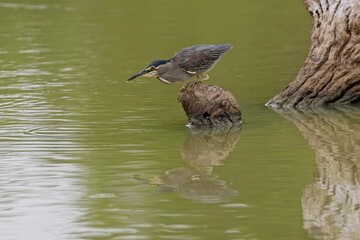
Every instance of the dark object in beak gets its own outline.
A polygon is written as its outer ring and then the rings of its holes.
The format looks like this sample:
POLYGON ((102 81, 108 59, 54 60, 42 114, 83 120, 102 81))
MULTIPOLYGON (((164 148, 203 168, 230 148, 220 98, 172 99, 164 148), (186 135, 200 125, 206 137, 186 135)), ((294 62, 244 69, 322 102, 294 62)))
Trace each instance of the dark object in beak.
POLYGON ((145 70, 143 70, 139 72, 134 75, 127 80, 128 81, 130 81, 138 77, 147 73, 147 71, 145 70))

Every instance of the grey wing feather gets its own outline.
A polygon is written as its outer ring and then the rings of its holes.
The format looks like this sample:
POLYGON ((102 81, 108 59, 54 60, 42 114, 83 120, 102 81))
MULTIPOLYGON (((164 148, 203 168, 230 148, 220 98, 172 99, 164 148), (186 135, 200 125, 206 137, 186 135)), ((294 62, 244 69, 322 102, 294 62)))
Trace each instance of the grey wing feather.
POLYGON ((227 51, 233 47, 227 43, 222 45, 201 45, 189 47, 184 49, 177 53, 174 57, 177 61, 180 67, 186 71, 190 73, 201 73, 206 71, 210 69, 217 60, 227 51))

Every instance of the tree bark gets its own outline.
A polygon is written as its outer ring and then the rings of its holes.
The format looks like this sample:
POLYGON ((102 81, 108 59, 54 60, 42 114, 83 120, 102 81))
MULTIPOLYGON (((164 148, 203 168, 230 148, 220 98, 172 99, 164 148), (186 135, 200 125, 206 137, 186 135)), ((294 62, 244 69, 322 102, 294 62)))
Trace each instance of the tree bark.
POLYGON ((336 105, 351 104, 360 102, 360 0, 304 0, 306 7, 313 19, 310 52, 302 68, 294 81, 289 84, 282 92, 270 99, 266 105, 273 108, 292 107, 303 108, 308 106, 327 105, 336 105))

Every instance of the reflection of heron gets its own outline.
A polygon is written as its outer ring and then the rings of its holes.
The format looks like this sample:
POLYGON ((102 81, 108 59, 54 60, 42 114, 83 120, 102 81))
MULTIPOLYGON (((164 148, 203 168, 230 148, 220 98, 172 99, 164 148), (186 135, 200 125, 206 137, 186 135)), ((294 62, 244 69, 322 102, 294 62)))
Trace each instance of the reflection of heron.
POLYGON ((189 131, 187 135, 181 152, 189 167, 177 168, 166 171, 163 175, 154 177, 148 180, 143 179, 139 176, 134 177, 149 184, 159 186, 162 191, 177 191, 183 198, 207 202, 217 202, 222 201, 232 196, 237 195, 237 191, 228 188, 226 182, 220 179, 215 175, 212 174, 212 167, 220 165, 222 161, 226 159, 229 153, 235 146, 239 139, 241 129, 237 126, 221 130, 207 129, 193 131, 189 131))
POLYGON ((216 64, 224 53, 232 48, 232 46, 228 44, 223 44, 219 45, 197 45, 188 47, 181 50, 174 55, 171 59, 167 60, 156 60, 152 62, 144 69, 128 79, 130 81, 138 77, 143 75, 149 77, 156 77, 161 81, 165 83, 173 83, 186 80, 194 76, 197 76, 199 80, 205 80, 209 78, 207 72, 211 70, 216 64))
POLYGON ((183 197, 187 199, 196 200, 208 203, 217 202, 221 201, 230 197, 237 195, 237 191, 228 188, 225 181, 221 180, 217 176, 207 172, 188 167, 182 168, 177 168, 166 171, 163 175, 154 177, 148 180, 147 179, 147 183, 160 187, 160 191, 167 192, 177 192, 183 197))
POLYGON ((282 113, 296 125, 315 151, 317 168, 317 175, 313 182, 306 187, 303 192, 302 202, 304 222, 304 226, 312 236, 321 239, 360 239, 360 142, 360 113, 359 109, 354 111, 334 109, 320 112, 306 112, 294 111, 282 113))

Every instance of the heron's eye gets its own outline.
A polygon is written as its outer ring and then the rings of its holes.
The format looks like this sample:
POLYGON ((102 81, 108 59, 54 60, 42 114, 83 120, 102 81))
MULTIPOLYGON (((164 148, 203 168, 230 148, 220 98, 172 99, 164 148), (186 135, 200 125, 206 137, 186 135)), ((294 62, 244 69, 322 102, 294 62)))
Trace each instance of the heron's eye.
POLYGON ((146 67, 146 71, 150 71, 149 72, 154 70, 157 68, 155 66, 151 66, 147 68, 146 67))

